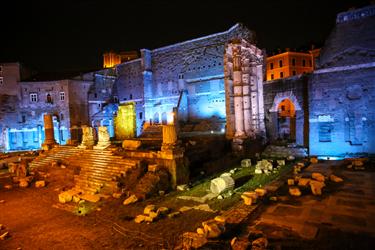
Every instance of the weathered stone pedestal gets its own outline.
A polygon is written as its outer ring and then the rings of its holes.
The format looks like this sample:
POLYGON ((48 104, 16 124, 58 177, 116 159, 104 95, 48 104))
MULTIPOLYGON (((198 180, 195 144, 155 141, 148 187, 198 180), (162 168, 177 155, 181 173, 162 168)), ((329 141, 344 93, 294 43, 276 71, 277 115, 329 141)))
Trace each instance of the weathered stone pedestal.
POLYGON ((188 183, 189 179, 189 170, 188 165, 185 160, 184 153, 184 148, 179 145, 177 138, 176 128, 175 125, 163 125, 163 143, 161 149, 158 153, 160 159, 164 162, 161 164, 167 168, 171 176, 171 184, 174 189, 178 185, 188 183))
POLYGON ((68 141, 67 145, 72 145, 77 146, 81 140, 82 138, 82 129, 80 127, 76 126, 72 126, 70 129, 70 133, 71 137, 68 141))
POLYGON ((95 143, 94 136, 94 128, 87 126, 82 126, 83 137, 82 138, 82 142, 78 147, 78 148, 87 149, 92 149, 95 143))
POLYGON ((43 118, 44 118, 45 137, 45 139, 42 145, 43 150, 49 150, 53 148, 57 143, 55 140, 54 136, 54 132, 53 119, 51 114, 45 114, 43 118))
POLYGON ((109 133, 107 127, 103 126, 100 126, 98 129, 98 143, 95 147, 94 145, 94 149, 104 149, 110 146, 111 145, 109 133))

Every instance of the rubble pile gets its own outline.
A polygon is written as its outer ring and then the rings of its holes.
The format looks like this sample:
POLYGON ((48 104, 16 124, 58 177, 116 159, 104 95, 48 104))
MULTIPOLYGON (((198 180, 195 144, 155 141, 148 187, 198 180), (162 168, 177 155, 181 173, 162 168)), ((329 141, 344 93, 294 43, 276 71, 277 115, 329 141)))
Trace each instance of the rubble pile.
POLYGON ((146 222, 150 223, 162 218, 163 218, 169 215, 169 208, 165 207, 161 207, 157 208, 155 205, 151 204, 149 205, 147 205, 144 209, 143 214, 140 214, 135 217, 134 222, 139 223, 146 222))

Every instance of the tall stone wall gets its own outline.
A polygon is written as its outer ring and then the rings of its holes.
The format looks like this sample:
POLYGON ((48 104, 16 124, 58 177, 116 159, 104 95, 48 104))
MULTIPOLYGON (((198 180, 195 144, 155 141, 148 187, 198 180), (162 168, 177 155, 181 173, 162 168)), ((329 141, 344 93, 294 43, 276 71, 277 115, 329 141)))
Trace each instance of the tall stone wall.
POLYGON ((349 156, 357 154, 366 153, 375 154, 375 68, 372 68, 322 73, 316 72, 309 83, 310 93, 309 99, 310 105, 310 154, 328 156, 349 156))

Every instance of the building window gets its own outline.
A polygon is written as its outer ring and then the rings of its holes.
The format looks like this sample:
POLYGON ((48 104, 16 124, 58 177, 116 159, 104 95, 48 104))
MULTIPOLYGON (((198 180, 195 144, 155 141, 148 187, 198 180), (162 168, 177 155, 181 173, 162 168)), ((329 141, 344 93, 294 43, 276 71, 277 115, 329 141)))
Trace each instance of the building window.
POLYGON ((60 101, 64 101, 65 99, 65 92, 60 92, 60 101))
POLYGON ((333 129, 332 124, 331 122, 320 122, 319 125, 319 142, 331 142, 331 139, 332 127, 333 129))
POLYGON ((94 98, 97 98, 97 93, 94 93, 94 98))
POLYGON ((0 66, 0 72, 4 71, 3 70, 3 66, 0 66))
POLYGON ((296 64, 296 59, 294 58, 292 58, 292 66, 295 66, 296 64))
POLYGON ((178 79, 184 79, 184 74, 180 73, 178 76, 178 79))
POLYGON ((294 71, 292 73, 294 77, 296 75, 296 71, 294 71))
POLYGON ((113 96, 113 99, 114 103, 118 103, 119 101, 118 97, 117 96, 113 96))
POLYGON ((25 123, 26 121, 26 116, 24 115, 22 115, 21 120, 22 123, 25 123))
POLYGON ((62 112, 60 115, 60 121, 64 120, 64 114, 62 112))
POLYGON ((274 67, 273 63, 270 63, 270 69, 272 70, 274 67))
POLYGON ((38 100, 38 98, 37 93, 30 93, 30 102, 37 102, 38 100))
POLYGON ((46 99, 46 103, 51 103, 52 104, 53 103, 52 98, 50 94, 47 94, 46 99))
POLYGON ((143 117, 143 113, 141 111, 139 114, 139 119, 141 119, 142 121, 143 117))
POLYGON ((271 74, 271 80, 275 79, 274 78, 274 74, 271 74))
POLYGON ((280 72, 280 78, 283 78, 284 76, 283 72, 280 72))
POLYGON ((283 63, 282 60, 279 60, 279 67, 283 67, 283 63))
POLYGON ((305 67, 306 65, 306 60, 304 58, 302 61, 302 66, 305 67))
POLYGON ((0 86, 2 86, 4 82, 3 79, 3 77, 0 77, 0 86))
POLYGON ((132 100, 133 98, 132 94, 130 94, 129 99, 132 100))

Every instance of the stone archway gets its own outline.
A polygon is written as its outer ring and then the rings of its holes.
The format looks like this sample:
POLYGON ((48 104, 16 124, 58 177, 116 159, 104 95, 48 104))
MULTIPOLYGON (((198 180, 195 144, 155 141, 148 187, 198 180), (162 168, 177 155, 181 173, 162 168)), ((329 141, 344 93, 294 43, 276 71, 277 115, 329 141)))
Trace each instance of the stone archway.
POLYGON ((282 92, 276 94, 274 98, 272 106, 269 110, 270 114, 270 129, 269 133, 271 142, 280 139, 284 139, 291 142, 295 142, 299 145, 303 145, 303 133, 299 132, 303 131, 303 121, 298 121, 304 117, 300 117, 303 111, 297 98, 292 91, 288 91, 282 92))

